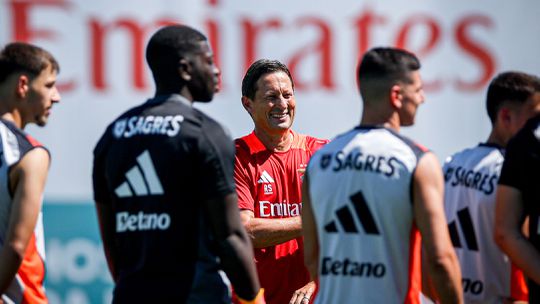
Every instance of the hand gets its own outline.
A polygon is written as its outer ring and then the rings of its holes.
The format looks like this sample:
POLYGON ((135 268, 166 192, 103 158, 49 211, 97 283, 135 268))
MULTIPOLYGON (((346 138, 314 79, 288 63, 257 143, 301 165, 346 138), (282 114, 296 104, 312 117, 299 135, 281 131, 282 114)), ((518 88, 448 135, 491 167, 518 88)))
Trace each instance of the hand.
POLYGON ((311 303, 311 299, 316 287, 315 282, 311 281, 303 287, 295 291, 289 303, 290 304, 304 304, 311 303))
POLYGON ((514 300, 510 298, 507 298, 503 299, 503 304, 528 304, 528 302, 526 301, 514 300))

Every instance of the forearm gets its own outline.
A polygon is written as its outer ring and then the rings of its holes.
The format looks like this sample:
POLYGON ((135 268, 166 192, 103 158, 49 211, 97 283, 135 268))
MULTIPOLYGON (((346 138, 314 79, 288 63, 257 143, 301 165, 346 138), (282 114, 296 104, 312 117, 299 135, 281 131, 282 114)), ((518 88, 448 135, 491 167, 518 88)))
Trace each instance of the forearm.
POLYGON ((278 219, 272 219, 252 218, 248 221, 244 223, 247 232, 250 237, 254 248, 262 248, 272 246, 283 243, 292 239, 299 238, 302 234, 302 230, 301 219, 298 215, 297 217, 278 219))
POLYGON ((504 253, 505 252, 515 265, 522 269, 525 275, 540 285, 540 254, 526 238, 521 232, 517 230, 509 232, 507 231, 497 231, 496 236, 496 242, 504 253))
POLYGON ((427 259, 427 267, 430 274, 431 281, 437 293, 437 296, 440 303, 461 303, 462 299, 461 294, 462 294, 461 275, 460 267, 456 257, 453 253, 449 253, 438 257, 431 257, 427 259))
POLYGON ((4 293, 14 279, 21 264, 23 259, 23 255, 7 243, 0 251, 0 295, 4 293))
POLYGON ((525 216, 522 194, 518 189, 509 186, 499 185, 497 191, 497 195, 494 236, 496 242, 503 252, 507 254, 515 265, 522 269, 525 275, 537 283, 540 283, 540 254, 527 239, 523 233, 523 227, 525 216))
POLYGON ((257 294, 260 288, 258 281, 257 273, 253 263, 252 247, 251 243, 245 234, 238 232, 219 242, 219 254, 222 266, 228 277, 231 281, 237 294, 244 299, 253 299, 257 294))
POLYGON ((318 274, 318 262, 317 258, 313 257, 311 257, 306 259, 305 258, 305 263, 310 275, 310 280, 315 281, 317 280, 318 274))

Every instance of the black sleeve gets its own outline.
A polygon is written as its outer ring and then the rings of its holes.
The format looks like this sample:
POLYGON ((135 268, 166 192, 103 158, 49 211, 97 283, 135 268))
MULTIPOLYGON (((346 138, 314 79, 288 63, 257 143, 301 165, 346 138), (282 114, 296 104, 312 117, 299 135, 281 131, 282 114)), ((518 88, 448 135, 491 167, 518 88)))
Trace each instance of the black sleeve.
POLYGON ((234 172, 234 159, 235 151, 234 144, 232 139, 217 122, 207 120, 203 122, 203 135, 200 142, 201 165, 200 163, 202 183, 206 185, 204 195, 207 199, 220 198, 235 191, 234 180, 233 176, 234 172))
POLYGON ((105 164, 106 149, 107 139, 107 133, 105 133, 96 146, 94 150, 94 156, 92 176, 93 184, 94 200, 105 204, 108 200, 109 192, 106 181, 105 164))
POLYGON ((526 152, 527 148, 531 146, 527 141, 527 137, 523 136, 525 133, 520 133, 508 143, 505 155, 505 158, 498 183, 504 185, 510 186, 523 191, 525 181, 524 179, 526 175, 522 173, 526 171, 527 161, 526 152))

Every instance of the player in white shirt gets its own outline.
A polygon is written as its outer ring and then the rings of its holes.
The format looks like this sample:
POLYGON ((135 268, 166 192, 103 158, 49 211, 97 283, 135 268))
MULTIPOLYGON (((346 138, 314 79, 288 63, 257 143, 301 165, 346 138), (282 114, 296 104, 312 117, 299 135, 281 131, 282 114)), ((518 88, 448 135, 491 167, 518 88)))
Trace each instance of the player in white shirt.
POLYGON ((393 48, 375 48, 365 54, 357 72, 364 108, 360 125, 335 139, 315 153, 308 166, 303 185, 303 212, 302 217, 305 247, 305 261, 313 279, 318 278, 320 283, 316 303, 421 303, 421 244, 425 247, 427 267, 438 299, 441 303, 462 303, 461 276, 445 222, 443 206, 443 178, 439 163, 433 154, 398 133, 401 126, 413 125, 417 108, 424 100, 421 77, 419 73, 420 63, 414 54, 393 48))
POLYGON ((510 138, 523 126, 527 119, 540 111, 540 95, 535 94, 540 87, 540 78, 520 72, 506 72, 498 75, 491 82, 487 91, 486 106, 492 125, 492 130, 486 142, 454 154, 446 160, 443 170, 445 175, 445 209, 452 241, 461 266, 464 297, 466 303, 502 303, 506 300, 511 301, 527 301, 528 293, 523 275, 498 248, 493 238, 495 209, 495 199, 497 184, 504 159, 504 150, 510 138))

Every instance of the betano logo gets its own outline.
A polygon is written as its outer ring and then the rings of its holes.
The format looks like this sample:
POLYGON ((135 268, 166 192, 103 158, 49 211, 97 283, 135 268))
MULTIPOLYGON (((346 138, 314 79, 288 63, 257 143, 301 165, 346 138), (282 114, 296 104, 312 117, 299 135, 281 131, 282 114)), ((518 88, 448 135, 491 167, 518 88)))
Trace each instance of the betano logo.
MULTIPOLYGON (((380 233, 378 227, 361 191, 349 197, 350 198, 356 217, 363 228, 366 234, 370 234, 379 235, 380 233)), ((339 233, 337 224, 336 226, 336 221, 340 223, 345 233, 358 233, 359 231, 353 217, 353 214, 350 210, 349 206, 345 205, 335 212, 337 218, 324 226, 326 233, 339 233)))
POLYGON ((115 189, 115 192, 120 198, 137 196, 158 195, 164 194, 163 188, 158 177, 148 150, 145 150, 142 154, 137 157, 137 164, 126 173, 127 180, 115 189))
POLYGON ((116 232, 136 231, 155 230, 165 230, 169 228, 171 221, 170 215, 166 213, 156 214, 158 213, 153 213, 147 214, 140 211, 136 214, 130 214, 127 212, 120 212, 116 214, 116 232))

